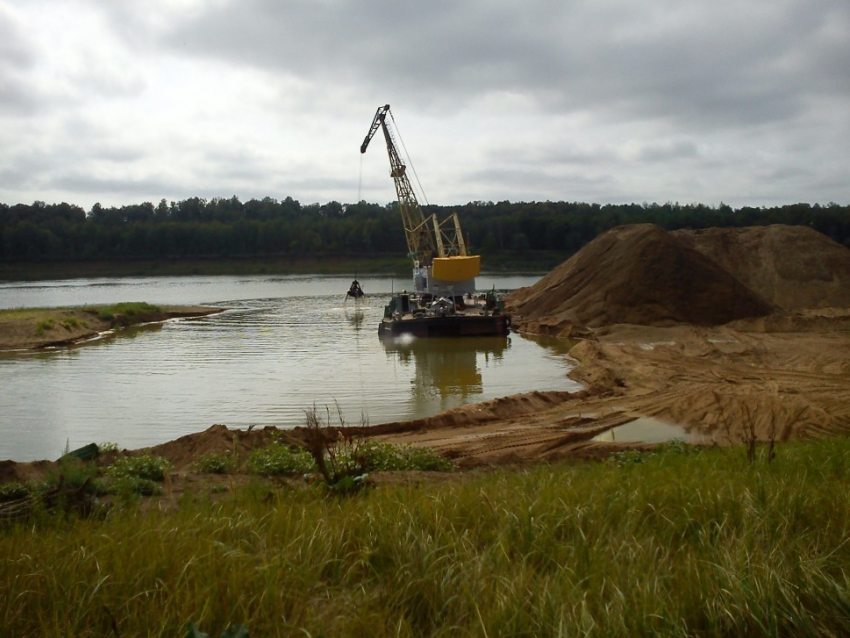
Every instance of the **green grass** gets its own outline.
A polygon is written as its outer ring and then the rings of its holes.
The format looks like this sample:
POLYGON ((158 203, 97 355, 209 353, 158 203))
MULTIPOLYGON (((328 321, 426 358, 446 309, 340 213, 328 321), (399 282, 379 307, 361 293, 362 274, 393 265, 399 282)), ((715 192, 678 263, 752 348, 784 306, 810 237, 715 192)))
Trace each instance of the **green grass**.
POLYGON ((95 314, 103 321, 114 321, 117 317, 125 324, 130 324, 144 320, 145 317, 161 313, 161 307, 142 302, 122 302, 113 305, 92 307, 87 309, 90 313, 95 314))
POLYGON ((193 465, 194 471, 203 474, 227 474, 233 470, 237 460, 234 455, 227 453, 217 453, 213 452, 201 456, 193 465))
POLYGON ((36 324, 35 331, 36 336, 42 336, 45 332, 50 330, 54 327, 55 323, 53 319, 49 318, 46 318, 41 320, 36 324))
POLYGON ((0 624, 8 635, 109 636, 111 613, 122 635, 183 636, 189 619, 212 636, 239 622, 253 635, 414 636, 847 635, 850 631, 850 439, 784 444, 773 462, 746 463, 744 450, 694 452, 676 445, 636 462, 568 464, 460 475, 447 482, 386 485, 341 499, 309 486, 273 489, 257 481, 217 501, 184 498, 176 511, 117 507, 101 519, 72 520, 56 515, 0 529, 0 624))

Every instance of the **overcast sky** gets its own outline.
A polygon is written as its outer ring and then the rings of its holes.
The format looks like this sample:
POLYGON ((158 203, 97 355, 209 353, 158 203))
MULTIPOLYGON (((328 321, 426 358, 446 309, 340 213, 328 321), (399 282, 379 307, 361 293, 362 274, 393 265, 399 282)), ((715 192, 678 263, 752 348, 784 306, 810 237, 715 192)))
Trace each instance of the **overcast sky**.
POLYGON ((267 0, 0 0, 0 202, 66 201, 86 208, 198 197, 295 198, 303 203, 363 200, 385 204, 396 198, 380 133, 363 157, 358 150, 378 106, 388 103, 428 203, 447 205, 473 201, 694 202, 740 206, 809 202, 850 204, 850 1, 841 0, 267 0))

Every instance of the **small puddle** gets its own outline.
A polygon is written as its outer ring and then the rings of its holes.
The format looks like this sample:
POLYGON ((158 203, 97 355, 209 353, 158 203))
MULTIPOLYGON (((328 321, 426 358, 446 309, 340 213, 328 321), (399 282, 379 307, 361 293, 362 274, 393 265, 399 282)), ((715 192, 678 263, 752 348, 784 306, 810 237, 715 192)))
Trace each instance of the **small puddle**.
POLYGON ((678 439, 690 443, 696 439, 681 427, 677 425, 664 422, 658 419, 650 417, 641 417, 634 420, 607 430, 595 436, 592 440, 600 442, 653 443, 661 443, 678 439))

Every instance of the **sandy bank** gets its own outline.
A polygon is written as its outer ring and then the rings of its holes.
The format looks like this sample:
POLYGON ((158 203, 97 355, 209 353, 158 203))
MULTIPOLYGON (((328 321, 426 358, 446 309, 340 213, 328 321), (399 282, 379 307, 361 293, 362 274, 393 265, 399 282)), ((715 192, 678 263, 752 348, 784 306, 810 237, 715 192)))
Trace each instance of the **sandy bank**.
POLYGON ((224 309, 201 306, 163 306, 130 315, 103 311, 104 307, 96 306, 87 306, 80 308, 26 309, 0 310, 0 351, 30 350, 75 345, 100 336, 111 331, 123 329, 131 325, 164 321, 169 319, 205 316, 219 312, 224 309))

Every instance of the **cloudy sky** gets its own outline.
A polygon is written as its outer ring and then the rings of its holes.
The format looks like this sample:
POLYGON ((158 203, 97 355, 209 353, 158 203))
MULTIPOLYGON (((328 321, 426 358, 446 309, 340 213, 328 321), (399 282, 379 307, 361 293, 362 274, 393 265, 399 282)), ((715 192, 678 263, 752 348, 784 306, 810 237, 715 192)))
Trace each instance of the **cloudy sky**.
POLYGON ((384 204, 395 199, 385 149, 379 136, 363 157, 358 150, 378 106, 389 103, 404 145, 429 203, 448 205, 475 201, 696 202, 737 206, 810 202, 850 204, 850 1, 839 0, 387 0, 0 0, 0 201, 116 205, 192 197, 295 198, 303 203, 364 200, 384 204))

